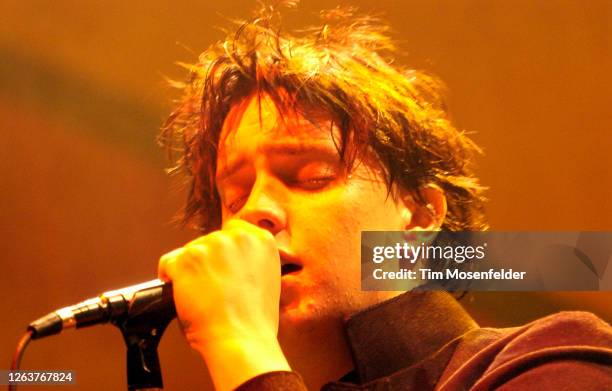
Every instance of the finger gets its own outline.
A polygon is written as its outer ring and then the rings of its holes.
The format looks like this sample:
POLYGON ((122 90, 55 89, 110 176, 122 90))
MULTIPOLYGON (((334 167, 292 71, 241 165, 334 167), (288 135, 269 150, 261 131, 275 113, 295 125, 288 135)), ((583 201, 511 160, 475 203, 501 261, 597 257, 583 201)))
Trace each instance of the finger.
POLYGON ((223 227, 223 231, 236 232, 234 231, 243 232, 248 232, 261 240, 273 242, 274 240, 274 235, 269 231, 265 229, 246 221, 239 219, 230 219, 223 227))
POLYGON ((174 274, 175 265, 176 261, 181 255, 183 251, 183 248, 178 248, 160 257, 158 265, 158 278, 163 281, 167 282, 171 281, 174 274))
POLYGON ((175 263, 181 274, 191 275, 195 275, 203 271, 203 266, 205 266, 205 261, 210 258, 208 255, 209 253, 207 245, 194 243, 190 243, 182 248, 182 251, 175 263))
POLYGON ((223 230, 240 229, 247 229, 247 230, 255 228, 260 229, 260 228, 253 224, 241 219, 237 218, 233 218, 228 220, 224 222, 222 228, 223 230))

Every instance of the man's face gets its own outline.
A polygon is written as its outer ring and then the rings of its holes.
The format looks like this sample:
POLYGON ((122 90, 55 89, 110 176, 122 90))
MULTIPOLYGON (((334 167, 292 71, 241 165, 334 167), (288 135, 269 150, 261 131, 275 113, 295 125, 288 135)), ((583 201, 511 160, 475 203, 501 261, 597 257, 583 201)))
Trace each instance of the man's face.
POLYGON ((286 333, 310 331, 322 323, 339 322, 341 318, 387 298, 391 294, 383 292, 361 292, 360 287, 360 233, 364 230, 404 230, 410 212, 402 202, 394 201, 388 194, 386 187, 374 170, 363 163, 357 162, 349 174, 341 161, 331 133, 338 134, 327 119, 306 118, 296 114, 287 114, 281 119, 272 101, 265 95, 260 100, 253 96, 232 109, 225 122, 220 139, 217 165, 216 182, 222 202, 222 217, 224 222, 234 218, 243 219, 268 230, 275 235, 282 262, 293 266, 283 266, 280 314, 280 336, 286 333))

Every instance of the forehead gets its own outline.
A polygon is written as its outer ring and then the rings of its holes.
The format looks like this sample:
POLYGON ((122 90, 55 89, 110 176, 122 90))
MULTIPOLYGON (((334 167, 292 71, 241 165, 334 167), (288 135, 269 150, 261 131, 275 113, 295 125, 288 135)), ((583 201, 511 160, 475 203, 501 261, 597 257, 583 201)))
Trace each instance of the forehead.
POLYGON ((219 140, 219 159, 227 158, 236 153, 241 152, 255 151, 259 148, 276 144, 292 144, 296 146, 314 144, 335 146, 334 140, 338 134, 337 129, 332 128, 332 121, 324 115, 308 114, 301 113, 296 110, 287 110, 281 114, 280 110, 268 95, 254 95, 232 107, 224 123, 219 140))

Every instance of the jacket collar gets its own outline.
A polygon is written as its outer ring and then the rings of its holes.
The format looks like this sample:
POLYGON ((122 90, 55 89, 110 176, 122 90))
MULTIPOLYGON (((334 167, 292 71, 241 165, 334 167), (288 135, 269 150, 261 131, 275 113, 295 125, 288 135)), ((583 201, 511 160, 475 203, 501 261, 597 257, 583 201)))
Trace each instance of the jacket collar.
MULTIPOLYGON (((362 384, 412 366, 428 358, 435 360, 437 356, 447 356, 435 354, 450 342, 478 326, 451 294, 440 291, 414 291, 402 294, 390 300, 374 306, 352 316, 346 322, 346 330, 358 380, 362 384)), ((440 363, 436 367, 444 367, 447 363, 440 363)))

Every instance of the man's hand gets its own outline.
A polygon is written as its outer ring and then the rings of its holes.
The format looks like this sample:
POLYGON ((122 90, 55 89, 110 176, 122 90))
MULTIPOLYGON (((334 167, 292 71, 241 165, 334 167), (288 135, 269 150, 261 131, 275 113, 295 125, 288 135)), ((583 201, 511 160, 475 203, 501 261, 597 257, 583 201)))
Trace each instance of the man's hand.
POLYGON ((279 312, 280 280, 280 260, 274 237, 267 231, 241 220, 231 220, 220 230, 199 238, 163 256, 159 263, 159 278, 173 283, 174 299, 179 319, 186 337, 192 348, 200 352, 205 360, 217 389, 222 390, 234 389, 247 380, 262 373, 290 369, 277 340, 279 312))

